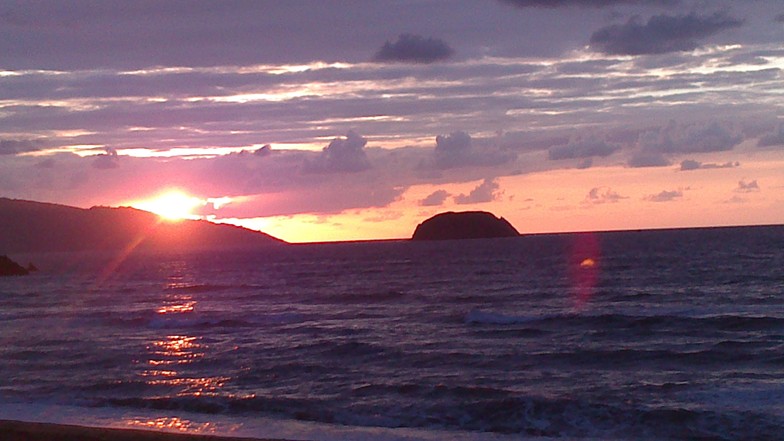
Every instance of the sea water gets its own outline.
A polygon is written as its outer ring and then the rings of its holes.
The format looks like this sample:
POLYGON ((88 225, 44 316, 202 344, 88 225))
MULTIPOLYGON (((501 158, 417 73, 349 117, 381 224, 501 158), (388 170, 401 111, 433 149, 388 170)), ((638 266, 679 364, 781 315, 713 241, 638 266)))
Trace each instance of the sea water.
POLYGON ((784 433, 784 227, 725 228, 526 236, 509 239, 425 242, 404 241, 297 245, 255 251, 145 254, 60 254, 29 256, 42 270, 32 276, 0 279, 0 418, 300 439, 465 440, 560 439, 780 439, 784 433))

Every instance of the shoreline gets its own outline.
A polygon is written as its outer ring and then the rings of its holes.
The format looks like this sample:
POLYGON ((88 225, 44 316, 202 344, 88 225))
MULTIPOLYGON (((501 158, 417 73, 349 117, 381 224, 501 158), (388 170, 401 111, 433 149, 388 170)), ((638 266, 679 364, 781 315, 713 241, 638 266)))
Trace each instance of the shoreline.
POLYGON ((31 422, 12 420, 0 420, 0 431, 3 441, 71 441, 75 440, 84 441, 288 441, 281 439, 268 439, 224 436, 204 434, 195 434, 131 428, 114 428, 81 426, 77 425, 31 422))

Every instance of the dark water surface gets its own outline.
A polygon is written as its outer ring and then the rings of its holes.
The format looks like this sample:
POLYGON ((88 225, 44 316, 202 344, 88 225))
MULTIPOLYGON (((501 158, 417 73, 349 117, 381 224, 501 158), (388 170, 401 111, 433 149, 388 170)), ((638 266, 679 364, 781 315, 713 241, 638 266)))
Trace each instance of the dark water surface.
POLYGON ((116 264, 113 255, 43 256, 36 276, 0 279, 0 401, 18 406, 59 405, 87 416, 94 412, 142 412, 148 416, 198 415, 202 421, 248 421, 256 418, 370 428, 412 428, 450 438, 506 434, 512 439, 781 439, 784 432, 784 227, 737 228, 530 236, 513 239, 432 242, 392 242, 301 245, 261 252, 132 256, 116 264))

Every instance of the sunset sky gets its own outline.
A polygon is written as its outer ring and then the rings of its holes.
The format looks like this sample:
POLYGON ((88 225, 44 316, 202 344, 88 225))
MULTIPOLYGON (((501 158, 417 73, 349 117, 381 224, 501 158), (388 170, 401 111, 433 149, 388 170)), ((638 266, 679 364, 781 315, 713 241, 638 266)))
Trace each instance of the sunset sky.
POLYGON ((246 226, 294 242, 410 237, 417 223, 441 211, 485 210, 506 218, 522 233, 784 223, 784 3, 780 0, 733 1, 649 0, 143 1, 0 1, 0 196, 88 207, 95 205, 178 208, 182 214, 246 226))

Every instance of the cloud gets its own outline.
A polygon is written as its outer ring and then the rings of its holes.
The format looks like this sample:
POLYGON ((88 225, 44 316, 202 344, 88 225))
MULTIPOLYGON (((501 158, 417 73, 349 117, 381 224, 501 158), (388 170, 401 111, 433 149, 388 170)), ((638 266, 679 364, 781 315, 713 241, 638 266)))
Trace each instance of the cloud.
POLYGON ((422 36, 413 34, 401 34, 395 42, 387 41, 377 52, 373 58, 374 61, 385 62, 396 62, 426 64, 447 60, 454 54, 454 50, 443 40, 435 38, 426 38, 422 36))
POLYGON ((311 161, 304 162, 304 172, 321 173, 359 172, 369 169, 371 166, 364 149, 367 140, 350 129, 345 138, 336 138, 327 146, 325 146, 320 156, 311 161))
POLYGON ((723 203, 728 204, 742 204, 748 202, 748 200, 739 196, 735 195, 733 197, 727 200, 723 201, 723 203))
POLYGON ((2 139, 0 142, 0 155, 13 155, 30 151, 40 150, 40 142, 32 140, 24 140, 2 139))
POLYGON ((617 5, 632 4, 656 4, 669 5, 677 3, 679 0, 501 0, 499 1, 523 8, 531 7, 546 8, 551 8, 575 6, 582 7, 594 7, 599 8, 617 5))
POLYGON ((616 203, 623 199, 627 199, 627 197, 622 196, 613 190, 609 187, 595 187, 590 190, 585 199, 585 203, 593 204, 616 203))
POLYGON ((471 136, 464 132, 458 131, 448 135, 438 135, 436 138, 436 147, 434 152, 436 165, 441 168, 448 168, 470 164, 470 158, 472 154, 471 136))
POLYGON ((680 171, 689 171, 701 169, 718 169, 738 167, 741 164, 738 162, 728 162, 720 164, 714 163, 703 163, 699 161, 688 159, 681 161, 680 167, 680 171))
POLYGON ((420 201, 418 205, 425 206, 441 206, 450 195, 450 193, 442 189, 443 190, 438 190, 432 193, 420 201))
POLYGON ((467 195, 465 194, 461 194, 454 197, 455 204, 470 204, 490 202, 500 197, 501 193, 498 191, 500 187, 496 180, 494 179, 487 178, 467 195))
MULTIPOLYGON (((628 164, 632 167, 644 167, 667 166, 671 162, 667 159, 666 154, 691 153, 705 153, 731 150, 742 141, 742 137, 715 121, 704 123, 681 124, 671 120, 667 125, 656 129, 643 132, 638 137, 637 143, 638 149, 629 160, 628 164)), ((694 164, 686 163, 688 167, 694 164)))
POLYGON ((102 154, 96 155, 92 163, 92 167, 105 170, 110 169, 118 168, 120 166, 119 161, 119 157, 116 149, 109 147, 105 148, 106 153, 102 154))
POLYGON ((757 145, 759 147, 784 146, 784 123, 778 125, 778 128, 774 132, 766 134, 759 138, 757 145))
POLYGON ((677 199, 681 198, 683 196, 683 192, 681 190, 677 190, 667 191, 666 190, 654 195, 650 195, 644 198, 645 200, 653 202, 668 202, 677 199))
POLYGON ((56 163, 54 159, 50 157, 47 158, 42 160, 33 165, 37 168, 45 169, 49 169, 54 168, 56 163))
POLYGON ((619 146, 611 144, 605 140, 593 135, 591 135, 581 138, 573 138, 566 144, 551 147, 548 151, 548 157, 550 160, 573 159, 579 159, 595 157, 595 156, 604 157, 608 156, 619 149, 619 146))
POLYGON ((693 50, 700 46, 699 41, 716 34, 724 30, 740 26, 743 22, 720 12, 709 15, 702 16, 695 13, 677 16, 661 15, 653 16, 645 23, 637 16, 630 18, 628 22, 622 25, 611 25, 598 30, 591 35, 590 40, 591 47, 603 53, 617 55, 635 55, 658 54, 693 50))
POLYGON ((478 166, 490 166, 499 165, 513 160, 515 156, 509 153, 488 148, 480 149, 476 149, 472 144, 472 139, 470 135, 465 132, 459 131, 446 135, 438 135, 436 138, 436 146, 434 152, 434 167, 441 169, 446 169, 459 167, 478 166))
POLYGON ((680 170, 683 171, 687 171, 700 169, 702 167, 702 163, 698 161, 694 160, 687 160, 682 160, 680 170))
POLYGON ((272 153, 272 148, 270 144, 266 144, 253 152, 254 155, 262 157, 267 156, 272 153))
POLYGON ((577 170, 578 169, 586 169, 590 168, 593 164, 593 159, 591 158, 586 158, 582 160, 576 165, 577 170))
POLYGON ((784 23, 784 13, 780 13, 774 17, 774 21, 778 23, 784 23))
POLYGON ((757 180, 748 181, 742 180, 738 182, 738 185, 734 191, 740 193, 746 193, 757 192, 761 190, 758 184, 757 180))
POLYGON ((636 168, 651 167, 661 167, 670 165, 670 161, 662 154, 655 151, 643 150, 639 150, 632 155, 628 162, 628 166, 636 168))

